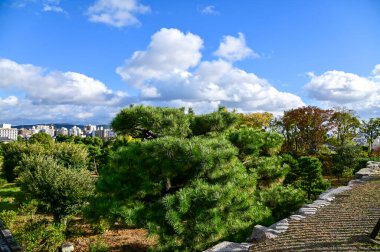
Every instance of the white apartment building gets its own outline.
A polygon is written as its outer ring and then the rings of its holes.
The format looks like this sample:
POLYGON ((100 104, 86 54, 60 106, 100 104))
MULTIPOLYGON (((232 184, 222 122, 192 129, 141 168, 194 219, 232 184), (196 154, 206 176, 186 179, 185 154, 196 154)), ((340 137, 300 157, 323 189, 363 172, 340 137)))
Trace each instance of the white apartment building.
POLYGON ((61 128, 57 130, 57 135, 68 135, 69 133, 68 129, 65 127, 61 127, 61 128))
POLYGON ((55 134, 55 130, 54 126, 50 125, 37 125, 32 127, 32 134, 38 133, 41 132, 46 133, 50 135, 52 138, 55 134))
POLYGON ((78 136, 82 136, 83 132, 82 131, 79 127, 75 126, 73 126, 69 131, 69 135, 78 136))
POLYGON ((19 130, 15 128, 11 128, 11 124, 0 124, 1 128, 0 129, 0 138, 4 140, 17 140, 18 131, 19 130))

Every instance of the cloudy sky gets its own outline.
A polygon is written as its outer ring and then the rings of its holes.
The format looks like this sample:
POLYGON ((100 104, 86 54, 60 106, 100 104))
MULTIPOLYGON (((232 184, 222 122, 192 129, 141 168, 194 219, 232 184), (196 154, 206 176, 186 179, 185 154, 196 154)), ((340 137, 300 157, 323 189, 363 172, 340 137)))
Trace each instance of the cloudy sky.
POLYGON ((120 109, 132 103, 160 106, 191 107, 198 113, 211 112, 221 105, 244 112, 265 111, 280 114, 285 110, 306 105, 315 105, 323 108, 344 107, 356 110, 362 119, 380 116, 380 1, 376 0, 292 0, 286 1, 274 0, 194 0, 188 1, 154 0, 0 0, 0 122, 16 124, 60 122, 83 123, 108 123, 120 109))

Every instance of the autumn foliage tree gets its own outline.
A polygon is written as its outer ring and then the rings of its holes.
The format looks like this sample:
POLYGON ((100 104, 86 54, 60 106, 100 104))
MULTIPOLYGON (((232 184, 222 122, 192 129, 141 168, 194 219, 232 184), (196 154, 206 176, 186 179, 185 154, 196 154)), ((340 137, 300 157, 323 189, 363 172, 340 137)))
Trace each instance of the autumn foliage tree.
POLYGON ((333 112, 332 110, 326 110, 313 106, 307 106, 294 109, 284 112, 284 116, 280 122, 285 141, 283 148, 286 151, 296 154, 303 154, 312 155, 318 152, 319 148, 325 143, 326 135, 330 128, 331 124, 330 119, 333 112))
POLYGON ((257 112, 255 113, 239 114, 240 120, 240 124, 245 126, 250 127, 261 129, 264 129, 269 127, 273 118, 273 114, 266 112, 261 112, 263 113, 257 112))

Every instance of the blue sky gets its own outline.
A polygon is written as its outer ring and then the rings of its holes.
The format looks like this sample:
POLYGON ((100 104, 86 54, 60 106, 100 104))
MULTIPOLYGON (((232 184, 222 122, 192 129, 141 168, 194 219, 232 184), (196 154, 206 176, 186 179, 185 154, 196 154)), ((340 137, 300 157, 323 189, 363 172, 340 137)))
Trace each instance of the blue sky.
POLYGON ((159 106, 192 107, 199 113, 209 112, 222 105, 244 112, 265 111, 280 114, 285 110, 305 105, 317 105, 324 108, 345 107, 353 109, 363 118, 380 116, 380 1, 358 0, 313 1, 229 0, 212 1, 132 0, 85 0, 81 1, 57 0, 0 0, 0 119, 14 124, 60 122, 87 123, 108 123, 119 110, 131 103, 140 103, 159 106))

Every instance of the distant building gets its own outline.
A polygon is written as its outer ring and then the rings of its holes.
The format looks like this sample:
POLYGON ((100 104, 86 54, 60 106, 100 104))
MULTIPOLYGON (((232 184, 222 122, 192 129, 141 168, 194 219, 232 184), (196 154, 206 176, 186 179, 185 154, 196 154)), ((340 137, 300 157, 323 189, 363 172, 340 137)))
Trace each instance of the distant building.
POLYGON ((33 132, 29 129, 22 128, 18 130, 18 135, 24 138, 25 139, 29 139, 31 137, 32 133, 33 132))
POLYGON ((56 130, 56 135, 62 135, 67 136, 69 133, 68 129, 64 127, 60 127, 62 128, 56 130))
POLYGON ((32 134, 38 133, 41 132, 49 134, 52 137, 54 137, 55 133, 55 129, 53 125, 37 125, 32 127, 32 134))
POLYGON ((0 128, 9 129, 11 128, 11 124, 0 124, 0 128))
POLYGON ((83 132, 86 136, 93 137, 97 134, 95 134, 97 128, 96 125, 94 125, 88 124, 90 125, 86 125, 84 128, 84 132, 83 132))
POLYGON ((116 136, 116 135, 112 129, 105 129, 102 127, 98 127, 96 131, 95 132, 95 136, 99 137, 103 139, 107 140, 116 136))
POLYGON ((81 136, 83 135, 83 131, 78 127, 77 126, 73 126, 69 131, 69 135, 78 136, 82 137, 81 136))
POLYGON ((0 141, 3 142, 16 141, 17 139, 18 133, 18 129, 14 128, 11 128, 11 124, 0 124, 1 128, 0 129, 0 141))

